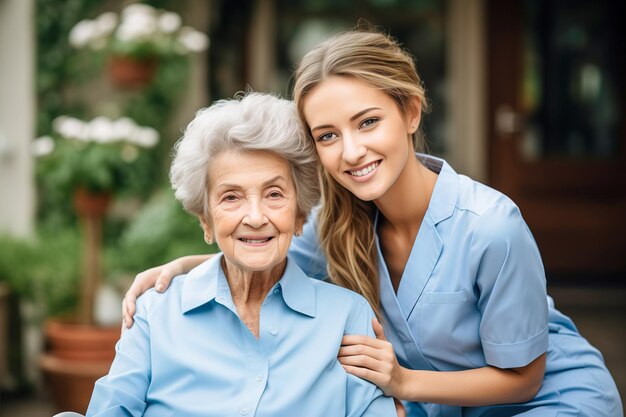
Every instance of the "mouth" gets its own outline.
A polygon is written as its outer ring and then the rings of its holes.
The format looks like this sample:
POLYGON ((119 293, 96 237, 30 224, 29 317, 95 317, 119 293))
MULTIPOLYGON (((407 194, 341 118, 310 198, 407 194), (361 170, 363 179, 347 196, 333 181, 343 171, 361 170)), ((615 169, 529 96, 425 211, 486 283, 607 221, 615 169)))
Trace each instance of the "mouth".
POLYGON ((273 237, 257 238, 244 238, 242 237, 237 239, 245 244, 255 246, 260 246, 268 242, 273 239, 273 237))
POLYGON ((362 177, 367 175, 373 171, 380 165, 381 161, 382 160, 378 160, 358 169, 345 171, 345 172, 354 177, 362 177))

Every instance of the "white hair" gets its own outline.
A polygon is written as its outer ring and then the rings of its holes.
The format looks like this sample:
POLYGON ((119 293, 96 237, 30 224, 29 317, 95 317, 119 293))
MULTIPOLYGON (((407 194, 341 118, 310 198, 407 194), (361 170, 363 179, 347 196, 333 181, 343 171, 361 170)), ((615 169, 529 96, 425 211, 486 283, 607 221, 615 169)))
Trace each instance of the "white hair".
POLYGON ((176 197, 187 211, 199 217, 208 214, 207 199, 209 188, 209 168, 211 161, 224 151, 269 151, 283 158, 288 162, 296 189, 299 214, 306 216, 317 203, 320 195, 317 171, 317 157, 314 145, 307 136, 299 119, 295 105, 292 101, 281 99, 269 94, 250 92, 238 98, 218 101, 209 107, 198 111, 193 121, 187 126, 181 139, 176 143, 170 171, 170 178, 176 197))

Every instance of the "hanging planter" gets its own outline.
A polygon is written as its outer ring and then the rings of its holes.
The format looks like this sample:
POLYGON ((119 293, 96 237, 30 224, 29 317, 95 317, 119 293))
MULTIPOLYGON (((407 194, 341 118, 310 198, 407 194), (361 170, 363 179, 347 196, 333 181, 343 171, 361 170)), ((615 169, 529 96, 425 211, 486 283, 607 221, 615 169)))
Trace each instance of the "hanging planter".
POLYGON ((122 89, 140 89, 150 84, 154 78, 158 68, 158 61, 156 57, 135 58, 131 56, 113 55, 108 59, 107 72, 108 76, 112 84, 116 87, 122 89))

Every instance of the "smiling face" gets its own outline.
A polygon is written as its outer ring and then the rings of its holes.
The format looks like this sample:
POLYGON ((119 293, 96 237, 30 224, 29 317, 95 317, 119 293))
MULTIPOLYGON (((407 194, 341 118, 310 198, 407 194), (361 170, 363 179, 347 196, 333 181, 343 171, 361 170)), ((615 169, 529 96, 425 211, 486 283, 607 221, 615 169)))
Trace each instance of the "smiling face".
POLYGON ((226 151, 217 156, 212 162, 209 171, 208 218, 200 220, 206 235, 213 236, 223 253, 227 264, 247 273, 256 272, 270 272, 276 268, 283 268, 292 235, 301 229, 305 219, 298 214, 296 191, 288 162, 275 154, 263 151, 248 151, 244 152, 226 151))
POLYGON ((395 101, 388 94, 361 81, 346 77, 332 76, 315 87, 304 97, 303 112, 315 143, 320 160, 327 172, 340 184, 362 200, 371 201, 382 197, 394 184, 407 164, 408 158, 413 155, 411 136, 416 130, 419 123, 419 109, 406 116, 395 101))

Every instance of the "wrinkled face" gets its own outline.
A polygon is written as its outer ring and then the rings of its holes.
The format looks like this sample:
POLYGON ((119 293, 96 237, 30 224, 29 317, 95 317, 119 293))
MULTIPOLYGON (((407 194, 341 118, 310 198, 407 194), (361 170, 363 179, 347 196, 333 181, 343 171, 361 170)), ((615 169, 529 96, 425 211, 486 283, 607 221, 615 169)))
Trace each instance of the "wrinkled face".
POLYGON ((364 82, 350 78, 333 76, 320 83, 305 96, 303 110, 306 121, 311 130, 320 160, 326 170, 340 184, 362 200, 369 201, 376 200, 386 193, 399 177, 413 151, 411 136, 416 130, 419 123, 419 110, 406 116, 395 101, 386 93, 364 82))
POLYGON ((211 164, 209 171, 209 186, 208 199, 209 215, 207 219, 201 219, 205 235, 213 236, 224 255, 226 262, 244 272, 269 272, 274 268, 283 266, 293 234, 301 230, 304 220, 298 213, 295 187, 288 162, 275 154, 263 151, 238 152, 227 151, 220 154, 211 164))

